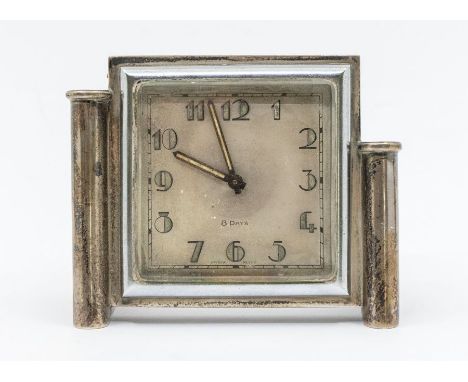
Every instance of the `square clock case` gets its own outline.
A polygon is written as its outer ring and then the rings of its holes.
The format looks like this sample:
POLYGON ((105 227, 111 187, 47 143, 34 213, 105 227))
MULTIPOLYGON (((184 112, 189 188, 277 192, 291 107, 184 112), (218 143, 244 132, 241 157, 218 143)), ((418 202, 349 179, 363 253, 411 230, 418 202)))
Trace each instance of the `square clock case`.
POLYGON ((246 56, 220 57, 168 57, 112 57, 109 61, 109 90, 71 90, 66 95, 71 101, 73 197, 74 324, 79 328, 98 328, 108 324, 113 306, 217 307, 269 307, 362 306, 363 320, 369 327, 388 328, 398 325, 397 154, 401 144, 394 142, 360 142, 359 57, 246 56))

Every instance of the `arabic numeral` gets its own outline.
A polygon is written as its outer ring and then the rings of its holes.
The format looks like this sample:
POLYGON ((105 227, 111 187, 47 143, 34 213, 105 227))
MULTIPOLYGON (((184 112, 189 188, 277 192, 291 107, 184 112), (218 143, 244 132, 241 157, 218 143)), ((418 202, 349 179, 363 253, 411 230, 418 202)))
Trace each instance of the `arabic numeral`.
POLYGON ((242 99, 239 99, 235 101, 234 100, 233 105, 238 104, 238 113, 239 113, 238 117, 234 118, 232 118, 233 121, 240 120, 249 120, 249 118, 246 118, 246 117, 250 110, 250 106, 249 106, 248 102, 242 99))
POLYGON ((249 120, 246 115, 249 113, 250 109, 248 102, 243 99, 238 99, 234 101, 228 101, 224 103, 221 107, 222 112, 223 120, 227 121, 229 120, 236 121, 245 120, 249 120), (236 111, 237 116, 233 117, 234 112, 232 110, 236 111), (236 105, 237 107, 233 106, 236 105))
POLYGON ((204 243, 204 241, 188 241, 189 244, 195 244, 195 246, 190 261, 193 263, 197 263, 199 259, 204 243))
POLYGON ((286 256, 286 248, 282 245, 282 241, 274 241, 272 245, 277 247, 277 254, 276 258, 274 258, 270 256, 268 256, 271 261, 277 262, 281 262, 286 256))
POLYGON ((195 101, 191 100, 186 106, 186 112, 187 120, 190 121, 198 120, 199 121, 203 121, 204 119, 204 100, 200 101, 196 104, 195 105, 195 101))
POLYGON ((230 101, 226 101, 221 107, 223 119, 225 121, 229 121, 231 118, 231 112, 230 101))
POLYGON ((242 260, 244 258, 245 254, 245 250, 239 245, 240 241, 233 241, 227 246, 226 251, 226 255, 229 260, 233 262, 238 262, 242 260))
POLYGON ((300 214, 300 229, 303 230, 308 230, 310 234, 311 233, 314 233, 316 229, 315 225, 313 223, 311 224, 308 223, 308 215, 312 213, 311 211, 306 211, 300 214))
POLYGON ((317 135, 315 131, 313 129, 309 128, 305 128, 301 130, 300 130, 299 134, 306 132, 306 138, 307 144, 303 146, 300 146, 299 149, 315 149, 318 147, 314 146, 313 146, 317 139, 317 135))
POLYGON ((307 184, 304 188, 302 185, 299 185, 300 188, 305 191, 309 191, 313 190, 316 186, 317 182, 317 178, 311 173, 313 171, 311 170, 303 170, 303 172, 307 174, 307 184))
POLYGON ((276 120, 280 120, 281 103, 280 100, 278 100, 271 106, 273 113, 273 119, 276 120))
POLYGON ((154 150, 161 150, 163 147, 168 150, 172 150, 176 147, 178 140, 177 133, 172 129, 167 129, 163 131, 159 129, 152 134, 153 142, 153 146, 154 150))
POLYGON ((154 224, 156 230, 161 233, 166 233, 170 231, 173 227, 173 222, 169 216, 169 212, 158 212, 159 216, 156 220, 154 224))
POLYGON ((163 170, 162 171, 158 171, 155 175, 154 180, 155 184, 159 187, 161 187, 156 190, 158 191, 166 191, 170 189, 173 183, 173 178, 170 172, 163 170))

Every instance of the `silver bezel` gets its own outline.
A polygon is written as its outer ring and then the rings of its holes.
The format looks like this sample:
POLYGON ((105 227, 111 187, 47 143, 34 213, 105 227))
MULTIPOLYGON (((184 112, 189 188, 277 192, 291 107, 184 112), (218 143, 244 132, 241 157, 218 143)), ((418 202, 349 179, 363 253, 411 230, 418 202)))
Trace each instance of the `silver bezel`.
POLYGON ((122 108, 122 191, 121 195, 122 211, 122 298, 178 297, 265 297, 324 296, 350 296, 349 286, 348 237, 348 203, 349 185, 348 162, 351 125, 351 64, 260 64, 256 65, 236 64, 232 65, 173 65, 137 67, 127 66, 120 67, 120 77, 122 108), (323 81, 331 84, 334 90, 335 110, 339 110, 339 134, 338 141, 341 154, 339 160, 340 175, 339 198, 340 215, 338 241, 338 274, 334 282, 293 284, 173 284, 163 283, 141 284, 134 281, 131 273, 132 249, 129 218, 131 195, 130 169, 129 165, 131 150, 129 137, 132 131, 133 115, 132 89, 136 82, 150 79, 157 80, 168 80, 187 81, 206 78, 211 79, 237 79, 254 78, 277 79, 300 79, 306 81, 323 81))

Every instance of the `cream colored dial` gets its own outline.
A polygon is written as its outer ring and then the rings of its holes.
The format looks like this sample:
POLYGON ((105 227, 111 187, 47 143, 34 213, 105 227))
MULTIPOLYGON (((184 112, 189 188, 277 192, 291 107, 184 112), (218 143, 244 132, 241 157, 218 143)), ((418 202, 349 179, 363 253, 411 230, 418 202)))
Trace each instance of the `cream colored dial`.
POLYGON ((312 282, 334 279, 336 265, 331 251, 332 199, 331 149, 333 124, 332 93, 328 85, 317 85, 312 93, 218 93, 160 94, 150 86, 140 88, 140 106, 137 110, 136 125, 137 136, 136 171, 140 197, 135 212, 140 217, 136 240, 138 254, 134 271, 138 280, 165 282, 282 282, 312 282))

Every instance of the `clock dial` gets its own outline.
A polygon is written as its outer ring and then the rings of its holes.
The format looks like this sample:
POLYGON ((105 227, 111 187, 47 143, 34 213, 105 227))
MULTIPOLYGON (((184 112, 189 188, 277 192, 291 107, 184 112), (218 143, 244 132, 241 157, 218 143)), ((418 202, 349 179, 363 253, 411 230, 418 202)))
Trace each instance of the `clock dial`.
POLYGON ((138 226, 134 235, 135 249, 134 278, 145 282, 262 283, 314 282, 332 280, 336 275, 336 258, 332 245, 331 228, 334 216, 332 193, 336 175, 331 174, 333 127, 336 123, 332 103, 332 88, 327 85, 315 85, 312 92, 277 92, 271 87, 261 92, 221 89, 207 91, 202 88, 188 92, 162 92, 151 83, 138 87, 134 135, 134 169, 138 197, 133 210, 138 226))

